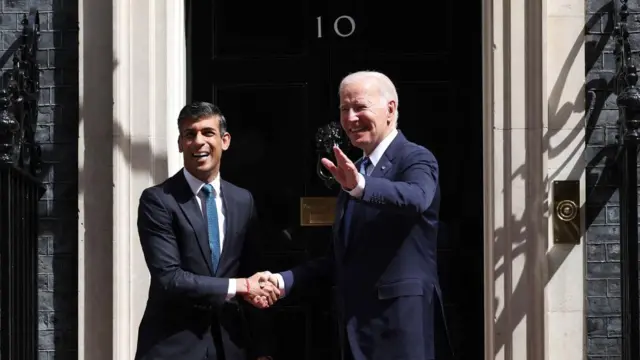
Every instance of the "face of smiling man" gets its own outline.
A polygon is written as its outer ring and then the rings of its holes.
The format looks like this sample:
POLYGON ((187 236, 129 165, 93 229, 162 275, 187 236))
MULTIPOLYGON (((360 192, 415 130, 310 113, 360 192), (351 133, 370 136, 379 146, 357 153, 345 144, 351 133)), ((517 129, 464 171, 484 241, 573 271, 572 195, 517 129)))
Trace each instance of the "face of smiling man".
POLYGON ((180 133, 178 141, 179 150, 183 155, 184 166, 187 171, 195 177, 204 182, 209 183, 215 179, 219 172, 221 155, 223 151, 227 150, 230 144, 230 134, 226 131, 223 135, 220 130, 220 115, 216 115, 195 119, 188 118, 181 121, 180 128, 180 133))
POLYGON ((370 77, 360 77, 344 84, 340 90, 340 116, 341 124, 354 146, 359 148, 369 155, 382 140, 395 128, 394 115, 397 105, 395 101, 384 99, 379 83, 370 77))

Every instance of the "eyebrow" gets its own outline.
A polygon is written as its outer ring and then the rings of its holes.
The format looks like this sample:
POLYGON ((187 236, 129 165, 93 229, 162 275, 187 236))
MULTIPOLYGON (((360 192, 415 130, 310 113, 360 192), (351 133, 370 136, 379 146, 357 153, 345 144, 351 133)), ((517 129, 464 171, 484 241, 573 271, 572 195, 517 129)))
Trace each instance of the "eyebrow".
MULTIPOLYGON (((200 131, 213 131, 217 132, 218 130, 215 128, 211 127, 208 127, 200 129, 200 131)), ((197 130, 190 128, 186 128, 188 129, 184 129, 183 132, 194 132, 197 130)))
POLYGON ((374 103, 373 102, 367 101, 356 101, 356 102, 345 104, 341 104, 340 103, 339 108, 341 108, 349 106, 369 106, 374 103))

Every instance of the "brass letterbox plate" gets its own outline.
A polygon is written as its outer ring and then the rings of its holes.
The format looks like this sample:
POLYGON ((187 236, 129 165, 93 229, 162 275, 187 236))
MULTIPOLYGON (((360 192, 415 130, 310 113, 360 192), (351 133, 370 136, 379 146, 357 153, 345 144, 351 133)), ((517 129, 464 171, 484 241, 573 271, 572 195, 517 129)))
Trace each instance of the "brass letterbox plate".
POLYGON ((335 218, 335 212, 337 197, 300 197, 300 216, 301 226, 332 226, 335 218))
POLYGON ((568 244, 575 245, 580 244, 581 228, 580 199, 580 186, 579 181, 575 180, 553 181, 553 199, 552 206, 553 232, 554 244, 568 244))

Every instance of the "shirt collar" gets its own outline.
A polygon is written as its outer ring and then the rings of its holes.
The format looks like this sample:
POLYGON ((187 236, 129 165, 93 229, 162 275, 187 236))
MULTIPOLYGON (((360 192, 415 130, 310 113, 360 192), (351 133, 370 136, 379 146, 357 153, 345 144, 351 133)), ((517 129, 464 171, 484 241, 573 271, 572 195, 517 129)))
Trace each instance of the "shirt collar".
POLYGON ((372 152, 368 157, 371 163, 374 168, 380 160, 382 156, 391 143, 398 134, 398 131, 395 127, 378 145, 372 152))
MULTIPOLYGON (((205 184, 205 183, 195 177, 191 174, 183 167, 183 172, 188 184, 194 195, 198 196, 201 189, 205 184)), ((219 175, 210 183, 213 187, 216 195, 221 194, 220 190, 221 186, 220 176, 219 175)))

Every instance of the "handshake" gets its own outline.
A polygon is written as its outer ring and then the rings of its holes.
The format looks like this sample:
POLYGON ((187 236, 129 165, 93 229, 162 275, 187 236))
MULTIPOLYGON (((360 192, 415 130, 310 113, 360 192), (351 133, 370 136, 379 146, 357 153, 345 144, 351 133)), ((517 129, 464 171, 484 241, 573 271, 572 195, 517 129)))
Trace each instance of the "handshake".
POLYGON ((244 298, 244 300, 256 307, 262 309, 267 308, 275 303, 280 298, 281 292, 279 285, 279 277, 267 271, 263 272, 259 272, 248 278, 236 279, 236 293, 244 298))

